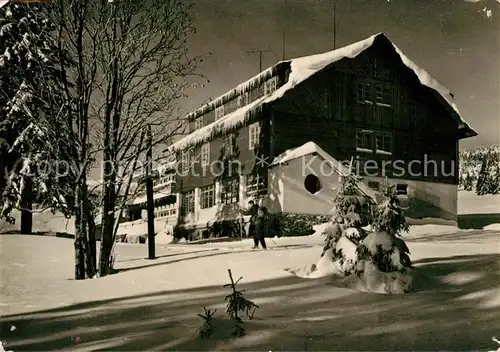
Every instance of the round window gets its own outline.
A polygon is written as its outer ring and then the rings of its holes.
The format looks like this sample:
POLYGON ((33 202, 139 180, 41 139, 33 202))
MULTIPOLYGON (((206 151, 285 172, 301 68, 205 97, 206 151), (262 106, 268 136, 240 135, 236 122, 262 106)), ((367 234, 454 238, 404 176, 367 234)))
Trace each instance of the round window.
POLYGON ((304 184, 305 188, 309 193, 314 194, 321 190, 322 186, 320 181, 318 177, 312 174, 309 174, 305 179, 304 184))

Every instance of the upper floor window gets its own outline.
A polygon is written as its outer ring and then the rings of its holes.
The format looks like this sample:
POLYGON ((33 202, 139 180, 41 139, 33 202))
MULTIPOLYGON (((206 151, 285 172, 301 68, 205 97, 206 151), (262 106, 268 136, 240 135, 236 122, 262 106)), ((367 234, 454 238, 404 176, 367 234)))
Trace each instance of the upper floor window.
POLYGON ((245 92, 241 94, 240 94, 237 99, 237 104, 238 108, 247 105, 249 102, 249 92, 245 92))
POLYGON ((274 92, 277 88, 277 77, 275 76, 268 80, 264 83, 264 95, 270 94, 270 93, 274 92))
POLYGON ((196 130, 202 128, 204 125, 204 117, 202 116, 198 118, 194 121, 194 129, 196 130))
POLYGON ((392 154, 393 144, 393 135, 388 132, 368 130, 358 130, 356 133, 356 147, 357 151, 368 152, 375 152, 381 154, 392 154))
POLYGON ((389 107, 393 105, 393 98, 392 87, 386 84, 379 83, 375 85, 375 90, 376 104, 380 106, 384 106, 389 107))
POLYGON ((182 206, 185 213, 193 213, 194 211, 195 206, 194 199, 194 190, 184 193, 182 200, 182 206))
POLYGON ((201 150, 201 165, 204 166, 209 164, 210 162, 210 143, 206 143, 202 145, 201 150))
POLYGON ((372 104, 373 104, 373 85, 369 83, 363 82, 358 82, 357 84, 356 97, 357 101, 361 103, 372 104))
POLYGON ((392 135, 388 133, 378 133, 376 136, 376 146, 375 144, 376 153, 387 154, 392 154, 393 144, 392 135))
POLYGON ((190 163, 191 149, 181 150, 180 172, 185 173, 189 170, 190 163))
POLYGON ((373 152, 373 131, 367 130, 360 130, 356 132, 356 147, 358 151, 368 151, 373 152))
POLYGON ((207 186, 200 189, 200 206, 202 209, 209 208, 215 205, 215 185, 213 184, 208 186, 207 186))
POLYGON ((227 156, 232 155, 234 152, 234 147, 233 145, 234 141, 234 136, 231 134, 228 135, 223 138, 223 142, 224 154, 227 156))
POLYGON ((222 105, 218 107, 215 110, 215 120, 217 120, 223 117, 225 113, 224 112, 224 105, 222 105))
POLYGON ((391 107, 393 104, 393 88, 390 84, 382 82, 372 83, 362 81, 357 83, 356 94, 356 99, 359 103, 366 104, 375 104, 379 106, 386 107, 391 107))
POLYGON ((260 126, 259 122, 257 122, 249 126, 249 148, 250 150, 254 150, 259 145, 260 139, 260 126))

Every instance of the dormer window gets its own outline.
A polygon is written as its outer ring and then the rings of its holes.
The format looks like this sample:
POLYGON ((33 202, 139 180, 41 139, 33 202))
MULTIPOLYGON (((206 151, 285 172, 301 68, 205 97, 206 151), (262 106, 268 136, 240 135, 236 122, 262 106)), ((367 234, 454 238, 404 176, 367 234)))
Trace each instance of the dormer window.
POLYGON ((276 91, 277 87, 277 77, 273 77, 264 83, 264 95, 270 94, 275 91, 276 91))
POLYGON ((194 122, 194 129, 197 130, 203 127, 204 125, 204 120, 202 115, 201 117, 197 118, 194 122))
POLYGON ((223 116, 224 118, 224 105, 222 105, 218 107, 215 110, 215 119, 217 120, 222 118, 223 116))

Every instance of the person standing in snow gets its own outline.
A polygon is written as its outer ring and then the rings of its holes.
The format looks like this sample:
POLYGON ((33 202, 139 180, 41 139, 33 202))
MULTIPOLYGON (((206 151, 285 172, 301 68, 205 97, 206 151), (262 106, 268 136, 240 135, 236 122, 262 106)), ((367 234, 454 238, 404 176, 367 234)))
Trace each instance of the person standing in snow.
POLYGON ((250 217, 248 235, 254 238, 255 238, 255 226, 254 221, 256 216, 257 216, 259 206, 252 201, 252 200, 248 203, 249 207, 247 211, 246 210, 246 215, 250 215, 250 217))
POLYGON ((263 249, 267 249, 265 238, 266 222, 266 212, 265 208, 259 207, 253 221, 254 225, 254 235, 253 237, 254 241, 254 245, 253 249, 257 249, 260 243, 263 249))

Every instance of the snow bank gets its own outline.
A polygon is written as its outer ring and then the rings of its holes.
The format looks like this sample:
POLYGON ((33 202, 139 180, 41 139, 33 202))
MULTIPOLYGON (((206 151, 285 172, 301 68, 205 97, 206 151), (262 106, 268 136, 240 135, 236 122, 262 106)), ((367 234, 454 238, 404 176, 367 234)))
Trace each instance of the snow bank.
POLYGON ((347 286, 349 288, 364 292, 368 292, 384 294, 403 294, 411 291, 412 287, 413 278, 411 274, 394 272, 388 273, 382 272, 372 263, 365 261, 363 265, 363 273, 360 277, 353 275, 346 280, 347 286))
POLYGON ((496 224, 491 224, 484 227, 483 230, 498 231, 500 231, 500 223, 494 223, 496 224))
POLYGON ((410 231, 404 235, 405 238, 414 237, 424 237, 428 235, 433 236, 441 234, 446 234, 455 233, 463 231, 456 226, 442 225, 427 224, 425 225, 414 225, 410 226, 410 231))
POLYGON ((330 224, 331 223, 328 222, 324 223, 316 225, 313 226, 313 230, 316 231, 311 235, 310 236, 318 237, 322 237, 324 232, 330 225, 330 224))
POLYGON ((311 279, 325 277, 340 274, 340 268, 338 264, 333 261, 332 252, 331 250, 325 253, 319 260, 316 264, 308 265, 298 268, 289 268, 284 270, 300 278, 304 278, 311 279))

